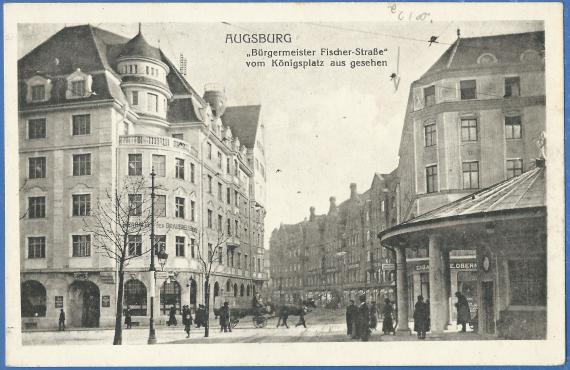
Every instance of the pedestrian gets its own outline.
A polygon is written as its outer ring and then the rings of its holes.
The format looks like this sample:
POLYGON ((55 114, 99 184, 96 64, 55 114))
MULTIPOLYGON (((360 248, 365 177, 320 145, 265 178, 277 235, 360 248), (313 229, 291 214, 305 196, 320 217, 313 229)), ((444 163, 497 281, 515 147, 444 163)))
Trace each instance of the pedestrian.
POLYGON ((220 331, 227 332, 231 332, 232 330, 231 326, 230 313, 229 304, 226 300, 220 310, 220 327, 221 325, 220 331))
POLYGON ((385 302, 382 313, 383 315, 383 321, 382 328, 383 334, 387 334, 392 333, 395 335, 395 330, 393 322, 393 314, 394 310, 391 302, 389 298, 386 298, 384 302, 385 302))
POLYGON ((305 329, 306 327, 306 323, 304 317, 305 314, 307 309, 306 307, 302 305, 300 309, 299 317, 299 321, 298 322, 295 326, 296 327, 302 325, 305 329))
POLYGON ((65 331, 65 313, 63 309, 61 309, 60 312, 59 317, 58 330, 61 331, 65 331))
POLYGON ((201 304, 199 304, 197 311, 196 309, 195 320, 196 328, 200 328, 200 327, 205 325, 204 315, 205 311, 205 306, 201 304))
POLYGON ((366 303, 366 295, 361 295, 359 299, 360 300, 360 304, 358 308, 357 320, 356 325, 356 339, 360 339, 363 341, 368 341, 371 332, 369 326, 369 321, 370 315, 368 306, 366 303))
POLYGON ((469 305, 466 297, 461 293, 456 291, 455 295, 457 298, 457 303, 454 304, 457 310, 457 324, 462 326, 461 332, 464 333, 466 332, 466 326, 471 320, 469 305))
POLYGON ((414 312, 414 331, 416 331, 418 339, 425 339, 426 333, 428 329, 428 319, 429 321, 428 307, 424 300, 423 296, 419 295, 416 302, 414 312))
POLYGON ((358 311, 354 300, 350 300, 350 304, 347 306, 346 313, 347 336, 351 336, 356 333, 355 332, 354 328, 356 316, 358 311))
POLYGON ((189 339, 190 335, 191 326, 193 322, 191 312, 189 306, 185 305, 182 312, 182 318, 184 326, 184 329, 187 334, 187 339, 188 337, 189 339))
POLYGON ((369 315, 370 315, 369 320, 369 325, 370 329, 372 329, 376 330, 378 321, 377 314, 377 308, 376 303, 377 302, 373 301, 371 303, 369 315))
POLYGON ((167 323, 168 326, 172 326, 170 325, 176 326, 177 324, 176 313, 176 309, 174 305, 172 306, 171 307, 169 313, 169 319, 167 323))
POLYGON ((132 325, 132 321, 131 312, 129 308, 129 307, 126 308, 125 317, 125 324, 127 329, 131 329, 132 325))

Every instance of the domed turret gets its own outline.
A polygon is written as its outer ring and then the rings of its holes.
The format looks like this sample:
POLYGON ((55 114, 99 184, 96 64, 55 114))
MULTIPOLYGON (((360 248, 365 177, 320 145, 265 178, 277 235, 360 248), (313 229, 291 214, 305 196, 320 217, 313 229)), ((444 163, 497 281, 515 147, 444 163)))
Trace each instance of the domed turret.
POLYGON ((219 117, 222 116, 226 108, 226 98, 224 89, 220 85, 211 83, 212 84, 207 84, 204 88, 204 99, 210 106, 215 117, 219 117))
POLYGON ((121 51, 119 55, 119 59, 126 57, 140 57, 154 59, 159 61, 161 60, 160 53, 159 49, 151 46, 146 40, 143 35, 139 29, 139 32, 134 38, 127 42, 121 51))

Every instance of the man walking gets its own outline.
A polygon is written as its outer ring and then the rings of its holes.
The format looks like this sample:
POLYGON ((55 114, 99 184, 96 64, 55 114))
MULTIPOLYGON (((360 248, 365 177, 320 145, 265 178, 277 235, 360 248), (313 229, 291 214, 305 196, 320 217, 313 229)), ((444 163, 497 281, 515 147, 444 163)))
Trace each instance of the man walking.
POLYGON ((357 321, 357 337, 363 341, 368 341, 370 333, 369 322, 370 315, 369 313, 369 309, 366 303, 366 295, 361 295, 359 299, 360 300, 360 304, 358 308, 357 321))
POLYGON ((466 297, 460 292, 456 292, 455 295, 458 301, 455 305, 457 309, 457 325, 462 325, 461 333, 466 333, 466 326, 471 320, 470 313, 469 304, 466 297))
POLYGON ((223 306, 220 310, 220 321, 221 327, 220 331, 227 332, 231 332, 232 331, 230 319, 230 313, 229 304, 226 300, 226 302, 224 302, 223 306))
POLYGON ((306 312, 306 307, 303 305, 301 305, 299 316, 299 320, 298 323, 294 326, 296 327, 301 325, 305 328, 306 328, 306 324, 305 321, 304 316, 306 312))
POLYGON ((350 300, 350 304, 348 306, 347 305, 346 314, 347 335, 352 336, 355 331, 354 329, 354 325, 357 312, 357 307, 355 306, 355 302, 354 300, 350 300))
POLYGON ((60 312, 59 317, 59 321, 58 330, 61 331, 65 331, 65 314, 63 309, 61 309, 60 312))

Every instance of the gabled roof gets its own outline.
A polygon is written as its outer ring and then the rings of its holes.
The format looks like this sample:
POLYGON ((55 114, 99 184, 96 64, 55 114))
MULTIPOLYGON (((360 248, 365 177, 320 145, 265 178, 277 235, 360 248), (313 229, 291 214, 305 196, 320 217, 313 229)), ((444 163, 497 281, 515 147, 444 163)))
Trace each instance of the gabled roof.
POLYGON ((409 220, 396 226, 395 228, 402 228, 426 222, 433 222, 444 219, 456 218, 468 216, 479 216, 483 217, 488 214, 506 212, 544 207, 546 206, 545 194, 546 196, 545 167, 537 167, 527 172, 484 189, 409 220))
POLYGON ((544 31, 498 35, 481 37, 459 38, 450 46, 436 62, 422 77, 444 70, 454 70, 477 65, 477 61, 480 56, 485 53, 489 53, 495 56, 498 64, 504 64, 521 63, 521 55, 524 51, 529 49, 541 52, 544 50, 544 31))
POLYGON ((241 106, 227 107, 224 113, 221 117, 223 124, 230 127, 233 135, 239 137, 240 143, 251 149, 255 146, 257 132, 259 125, 261 106, 259 105, 249 105, 247 106, 241 106))

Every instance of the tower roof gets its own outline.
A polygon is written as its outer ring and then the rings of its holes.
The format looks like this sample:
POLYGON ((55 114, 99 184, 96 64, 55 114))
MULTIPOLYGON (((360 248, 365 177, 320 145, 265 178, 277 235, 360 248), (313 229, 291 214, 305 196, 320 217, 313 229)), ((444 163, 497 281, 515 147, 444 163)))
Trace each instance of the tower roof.
POLYGON ((134 38, 127 42, 119 54, 119 58, 126 57, 143 57, 153 59, 160 61, 161 57, 159 49, 152 46, 147 42, 143 35, 141 31, 134 37, 134 38))

